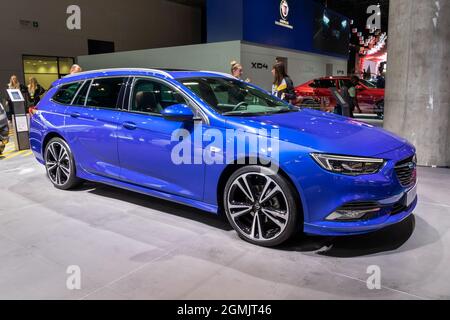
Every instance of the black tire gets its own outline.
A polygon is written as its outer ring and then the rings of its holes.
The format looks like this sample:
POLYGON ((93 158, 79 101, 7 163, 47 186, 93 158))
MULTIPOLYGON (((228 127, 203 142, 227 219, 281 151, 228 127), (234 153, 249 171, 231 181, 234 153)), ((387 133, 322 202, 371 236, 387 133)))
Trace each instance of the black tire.
POLYGON ((54 137, 48 142, 45 148, 44 157, 47 176, 55 187, 62 190, 66 190, 74 188, 80 185, 83 181, 76 176, 76 170, 74 158, 69 145, 62 139, 58 137, 54 137), (65 151, 67 156, 62 153, 65 151))
MULTIPOLYGON (((249 242, 260 246, 271 247, 276 246, 288 240, 295 233, 300 231, 299 223, 302 223, 300 207, 296 191, 290 182, 281 175, 265 167, 254 165, 250 165, 238 169, 232 174, 225 185, 223 203, 225 213, 231 225, 241 238, 249 242), (246 183, 243 179, 247 181, 253 201, 246 194, 240 186, 246 183), (249 207, 253 207, 250 211, 243 214, 240 212, 247 211, 249 207), (265 198, 269 195, 274 194, 269 198, 265 198), (274 223, 276 219, 279 223, 274 223)), ((248 187, 244 188, 248 191, 248 187)))

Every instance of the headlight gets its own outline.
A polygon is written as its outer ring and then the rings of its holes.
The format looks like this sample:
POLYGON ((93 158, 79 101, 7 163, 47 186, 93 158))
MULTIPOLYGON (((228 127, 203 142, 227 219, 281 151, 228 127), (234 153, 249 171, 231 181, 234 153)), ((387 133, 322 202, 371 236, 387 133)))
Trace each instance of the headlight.
POLYGON ((337 173, 348 175, 360 175, 373 174, 378 172, 383 166, 385 162, 385 159, 355 157, 343 156, 324 154, 312 153, 311 155, 314 159, 320 166, 326 170, 337 173))

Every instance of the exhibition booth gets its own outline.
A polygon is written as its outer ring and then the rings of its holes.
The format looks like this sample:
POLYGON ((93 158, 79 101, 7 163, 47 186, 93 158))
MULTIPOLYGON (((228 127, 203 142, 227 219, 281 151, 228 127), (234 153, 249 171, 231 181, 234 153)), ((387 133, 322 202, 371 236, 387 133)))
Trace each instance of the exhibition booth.
POLYGON ((241 0, 224 1, 212 0, 207 2, 207 43, 203 44, 112 53, 97 55, 78 56, 78 62, 86 70, 116 67, 136 67, 193 70, 207 70, 230 73, 230 61, 240 61, 244 70, 244 77, 267 90, 271 88, 272 80, 271 69, 276 60, 281 60, 287 65, 288 73, 296 85, 317 77, 347 75, 348 50, 350 23, 348 19, 310 0, 300 2, 241 0))

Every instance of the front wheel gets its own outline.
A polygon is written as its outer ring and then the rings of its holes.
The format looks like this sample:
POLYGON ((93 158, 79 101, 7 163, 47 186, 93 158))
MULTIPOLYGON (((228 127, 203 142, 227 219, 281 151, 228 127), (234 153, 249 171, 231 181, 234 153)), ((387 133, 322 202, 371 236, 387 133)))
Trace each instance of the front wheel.
POLYGON ((284 177, 267 168, 259 166, 247 166, 239 169, 231 175, 225 187, 224 200, 224 207, 228 220, 240 237, 249 242, 259 245, 269 247, 278 245, 289 239, 298 229, 299 206, 296 200, 294 188, 284 177))
POLYGON ((70 149, 67 143, 62 138, 52 138, 45 148, 44 156, 47 175, 50 180, 56 188, 64 190, 70 189, 75 187, 81 183, 81 179, 77 178, 75 172, 75 163, 70 149))

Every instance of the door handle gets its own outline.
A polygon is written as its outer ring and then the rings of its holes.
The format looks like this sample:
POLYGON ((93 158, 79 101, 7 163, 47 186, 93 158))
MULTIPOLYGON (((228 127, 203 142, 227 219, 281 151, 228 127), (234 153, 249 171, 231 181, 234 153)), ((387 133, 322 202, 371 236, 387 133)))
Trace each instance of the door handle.
POLYGON ((79 118, 81 114, 77 112, 73 112, 75 113, 70 113, 70 116, 74 118, 79 118))
POLYGON ((123 127, 129 130, 134 130, 138 127, 137 126, 135 123, 131 122, 124 122, 123 125, 123 127))

